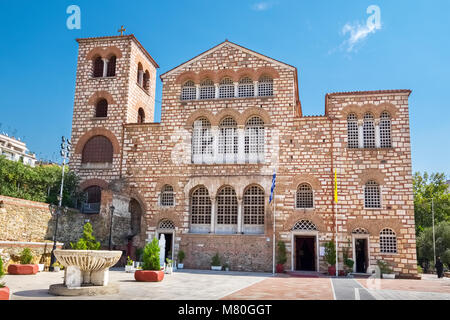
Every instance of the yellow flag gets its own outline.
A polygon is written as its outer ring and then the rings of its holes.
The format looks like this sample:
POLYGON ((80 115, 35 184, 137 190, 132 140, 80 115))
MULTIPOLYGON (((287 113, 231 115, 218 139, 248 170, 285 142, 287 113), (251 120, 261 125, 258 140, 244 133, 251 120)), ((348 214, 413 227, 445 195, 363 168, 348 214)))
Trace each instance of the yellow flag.
POLYGON ((337 177, 336 170, 335 168, 334 183, 334 197, 335 203, 338 203, 338 199, 337 184, 337 177))

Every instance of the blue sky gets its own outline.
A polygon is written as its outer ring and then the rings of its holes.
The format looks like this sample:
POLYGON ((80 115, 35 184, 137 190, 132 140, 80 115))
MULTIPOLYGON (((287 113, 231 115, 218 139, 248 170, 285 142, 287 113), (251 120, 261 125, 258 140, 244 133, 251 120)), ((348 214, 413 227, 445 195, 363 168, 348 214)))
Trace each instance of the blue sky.
MULTIPOLYGON (((2 40, 0 46, 0 130, 21 137, 40 158, 58 161, 60 135, 70 136, 74 94, 77 50, 75 38, 114 35, 122 24, 126 26, 126 34, 133 33, 159 64, 156 100, 161 101, 160 74, 227 39, 241 45, 292 65, 298 67, 300 97, 305 115, 320 115, 324 113, 324 97, 327 92, 390 89, 411 89, 410 106, 413 170, 450 173, 450 104, 448 96, 450 92, 450 23, 448 17, 450 10, 450 0, 423 1, 340 0, 328 1, 271 0, 239 1, 235 0, 221 1, 192 0, 188 1, 87 1, 81 0, 37 1, 1 0, 0 5, 2 40), (66 27, 67 7, 74 4, 81 8, 81 30, 70 30, 66 27), (366 11, 370 5, 379 6, 381 15, 381 29, 368 29, 365 24, 370 15, 366 11)), ((157 102, 155 121, 160 120, 160 103, 157 102)))

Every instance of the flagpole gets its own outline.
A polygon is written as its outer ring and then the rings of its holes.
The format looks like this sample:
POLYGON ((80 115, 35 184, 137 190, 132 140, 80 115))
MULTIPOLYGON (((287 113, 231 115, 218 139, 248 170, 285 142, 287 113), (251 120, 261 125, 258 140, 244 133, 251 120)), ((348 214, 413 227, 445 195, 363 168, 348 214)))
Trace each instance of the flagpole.
POLYGON ((335 230, 336 234, 335 237, 335 241, 336 261, 336 268, 335 266, 336 272, 336 277, 338 277, 338 211, 337 207, 338 203, 337 194, 337 177, 336 168, 335 170, 335 190, 334 194, 335 208, 335 230))
POLYGON ((275 192, 274 190, 273 199, 273 275, 275 275, 275 216, 276 212, 275 199, 275 192))

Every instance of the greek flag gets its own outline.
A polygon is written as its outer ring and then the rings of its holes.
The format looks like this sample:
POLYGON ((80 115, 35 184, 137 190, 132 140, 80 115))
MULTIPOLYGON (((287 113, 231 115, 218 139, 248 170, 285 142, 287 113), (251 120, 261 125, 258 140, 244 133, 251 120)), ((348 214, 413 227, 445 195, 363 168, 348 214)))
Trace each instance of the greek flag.
POLYGON ((271 190, 270 199, 269 197, 269 202, 270 204, 273 199, 273 194, 276 184, 276 173, 274 173, 273 176, 271 190))

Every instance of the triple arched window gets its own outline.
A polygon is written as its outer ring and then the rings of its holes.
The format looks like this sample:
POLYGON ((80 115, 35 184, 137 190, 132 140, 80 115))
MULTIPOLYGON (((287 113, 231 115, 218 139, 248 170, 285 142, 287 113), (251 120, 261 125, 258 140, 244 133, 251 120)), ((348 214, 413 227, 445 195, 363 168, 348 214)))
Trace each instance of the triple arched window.
POLYGON ((372 113, 368 112, 363 115, 363 119, 359 122, 355 113, 350 113, 347 117, 347 134, 348 148, 352 149, 361 148, 367 148, 371 149, 376 148, 392 148, 391 135, 391 115, 385 111, 381 113, 381 114, 379 119, 375 119, 372 113))

